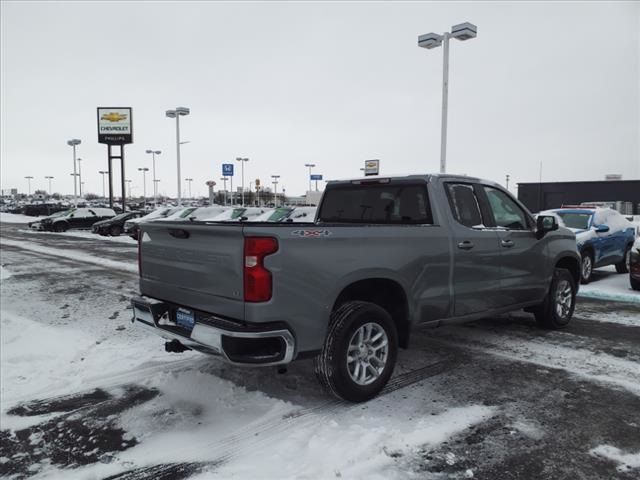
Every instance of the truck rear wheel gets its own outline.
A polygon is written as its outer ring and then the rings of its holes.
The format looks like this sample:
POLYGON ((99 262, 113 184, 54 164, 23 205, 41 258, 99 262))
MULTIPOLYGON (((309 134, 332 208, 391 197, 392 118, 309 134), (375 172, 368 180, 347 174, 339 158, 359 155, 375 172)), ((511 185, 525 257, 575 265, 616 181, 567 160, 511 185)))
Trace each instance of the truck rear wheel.
POLYGON ((361 301, 351 301, 343 304, 332 313, 330 327, 322 350, 314 362, 316 375, 325 389, 338 398, 353 402, 363 402, 375 397, 388 382, 396 363, 398 344, 397 330, 391 317, 387 311, 375 304, 361 301))
POLYGON ((560 268, 556 268, 553 275, 551 285, 545 301, 533 310, 536 320, 542 327, 550 329, 560 329, 566 327, 569 323, 572 317, 574 311, 576 298, 576 286, 574 278, 568 270, 560 268))

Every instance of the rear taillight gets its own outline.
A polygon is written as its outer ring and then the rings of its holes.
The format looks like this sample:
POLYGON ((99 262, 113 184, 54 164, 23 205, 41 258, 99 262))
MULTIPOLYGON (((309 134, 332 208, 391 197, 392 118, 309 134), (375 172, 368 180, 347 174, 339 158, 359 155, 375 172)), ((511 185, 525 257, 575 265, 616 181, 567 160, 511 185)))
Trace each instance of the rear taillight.
POLYGON ((244 244, 244 300, 247 302, 264 302, 270 300, 272 295, 272 281, 271 272, 264 267, 264 258, 269 255, 275 253, 278 249, 278 244, 277 239, 270 237, 246 237, 244 244))

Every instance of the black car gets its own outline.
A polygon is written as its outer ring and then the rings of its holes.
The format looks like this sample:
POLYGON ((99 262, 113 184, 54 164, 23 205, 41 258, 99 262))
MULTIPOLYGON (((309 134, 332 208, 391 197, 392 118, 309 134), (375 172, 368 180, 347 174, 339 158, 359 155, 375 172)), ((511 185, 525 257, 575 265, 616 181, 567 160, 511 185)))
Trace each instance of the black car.
POLYGON ((126 221, 143 216, 146 212, 138 211, 129 211, 131 212, 122 213, 112 218, 94 223, 92 227, 92 232, 105 236, 109 235, 114 236, 119 236, 124 230, 124 225, 126 221))
POLYGON ((36 230, 63 232, 69 229, 90 229, 94 223, 111 218, 115 216, 115 212, 111 209, 99 208, 75 208, 69 210, 57 213, 34 222, 29 223, 29 227, 36 230))
POLYGON ((632 289, 640 291, 640 237, 638 237, 630 253, 629 276, 630 284, 632 289))

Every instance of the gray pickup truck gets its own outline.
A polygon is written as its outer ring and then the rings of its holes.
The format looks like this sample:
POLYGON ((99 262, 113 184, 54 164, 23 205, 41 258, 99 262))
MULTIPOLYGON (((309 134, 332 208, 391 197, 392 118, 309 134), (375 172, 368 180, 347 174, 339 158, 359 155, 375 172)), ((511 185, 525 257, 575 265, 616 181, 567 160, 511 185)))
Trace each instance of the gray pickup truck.
POLYGON ((554 216, 539 216, 535 221, 527 209, 498 184, 464 176, 442 175, 416 175, 387 178, 372 177, 328 183, 314 223, 279 223, 153 222, 142 224, 139 244, 140 296, 132 299, 134 321, 167 339, 166 351, 199 350, 238 365, 284 365, 296 359, 313 358, 318 379, 329 392, 347 401, 365 401, 375 396, 386 384, 394 369, 398 347, 408 348, 413 327, 442 325, 452 322, 468 321, 519 309, 531 311, 542 327, 557 329, 565 327, 572 317, 580 274, 580 260, 573 232, 559 227, 554 216))

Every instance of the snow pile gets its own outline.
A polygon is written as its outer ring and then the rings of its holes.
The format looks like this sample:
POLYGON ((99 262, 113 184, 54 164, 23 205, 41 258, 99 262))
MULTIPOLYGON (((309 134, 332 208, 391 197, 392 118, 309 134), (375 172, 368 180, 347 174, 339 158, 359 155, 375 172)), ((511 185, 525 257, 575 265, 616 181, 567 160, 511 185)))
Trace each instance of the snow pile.
POLYGON ((633 469, 640 469, 640 452, 636 453, 625 453, 618 448, 610 445, 600 445, 590 451, 590 454, 595 456, 604 458, 612 461, 618 464, 617 469, 620 472, 627 472, 633 469))
POLYGON ((11 277, 11 272, 4 267, 5 266, 0 265, 0 280, 5 280, 11 277))
POLYGON ((31 216, 27 216, 20 214, 15 214, 3 212, 0 212, 0 223, 25 224, 36 221, 40 218, 38 217, 31 216))
POLYGON ((133 246, 137 246, 137 241, 127 235, 122 235, 114 237, 112 236, 104 236, 97 234, 95 234, 87 230, 73 230, 62 233, 43 231, 21 229, 20 232, 46 236, 47 235, 57 237, 65 236, 66 237, 73 237, 85 239, 100 240, 126 244, 133 246))
POLYGON ((121 262, 98 257, 79 250, 65 249, 60 249, 48 247, 34 243, 29 243, 2 238, 0 244, 18 247, 21 249, 38 253, 42 253, 53 256, 65 258, 72 258, 79 261, 113 269, 134 273, 138 273, 138 266, 132 262, 121 262))
POLYGON ((628 274, 617 274, 614 266, 609 266, 593 270, 593 280, 589 284, 580 286, 578 296, 584 297, 597 298, 605 300, 620 301, 634 303, 640 303, 640 292, 631 289, 628 274))

